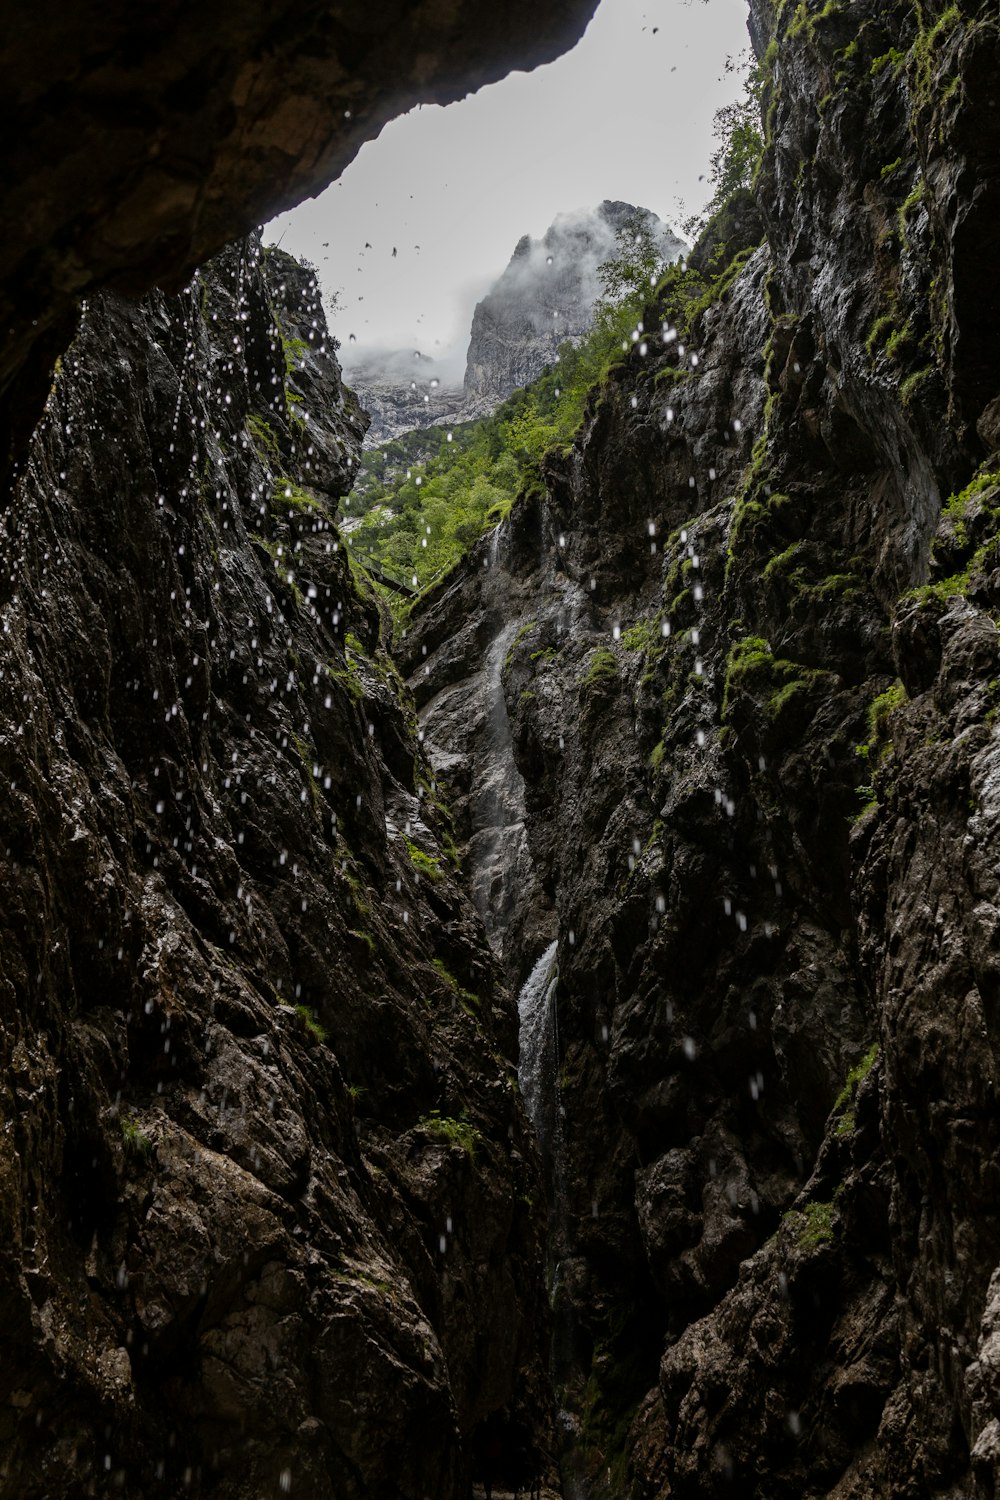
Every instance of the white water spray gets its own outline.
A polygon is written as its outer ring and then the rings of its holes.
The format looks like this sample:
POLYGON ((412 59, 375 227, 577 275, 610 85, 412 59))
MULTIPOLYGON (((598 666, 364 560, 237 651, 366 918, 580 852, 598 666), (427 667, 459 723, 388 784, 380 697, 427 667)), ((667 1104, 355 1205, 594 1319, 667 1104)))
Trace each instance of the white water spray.
POLYGON ((537 961, 521 991, 518 1004, 520 1048, 518 1078, 527 1114, 543 1147, 551 1147, 549 1136, 557 1091, 558 1049, 558 1022, 556 1003, 558 943, 554 940, 537 961))

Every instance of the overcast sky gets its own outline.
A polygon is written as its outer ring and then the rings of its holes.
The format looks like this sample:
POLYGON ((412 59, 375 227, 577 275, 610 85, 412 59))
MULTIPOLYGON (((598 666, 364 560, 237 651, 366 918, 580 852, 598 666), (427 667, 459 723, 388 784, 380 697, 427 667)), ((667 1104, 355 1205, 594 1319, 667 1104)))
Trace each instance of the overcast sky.
POLYGON ((641 203, 672 223, 704 205, 714 111, 734 96, 736 84, 723 65, 747 47, 745 0, 603 0, 585 36, 570 54, 530 74, 517 73, 450 107, 427 106, 391 122, 327 191, 268 224, 265 238, 317 264, 326 293, 339 293, 340 306, 331 319, 346 364, 359 361, 375 349, 410 347, 463 368, 473 307, 504 267, 522 233, 540 237, 558 212, 596 206, 604 197, 641 203))

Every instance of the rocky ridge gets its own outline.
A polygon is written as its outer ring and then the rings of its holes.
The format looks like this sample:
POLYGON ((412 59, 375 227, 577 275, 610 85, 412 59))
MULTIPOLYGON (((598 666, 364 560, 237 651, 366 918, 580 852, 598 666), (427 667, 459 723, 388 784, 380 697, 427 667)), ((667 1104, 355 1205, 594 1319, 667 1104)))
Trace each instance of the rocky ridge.
POLYGON ((548 1144, 555 1375, 566 1414, 563 1475, 579 1494, 639 1497, 994 1497, 1000 1489, 1000 1402, 994 1346, 1000 1256, 992 1178, 996 1077, 994 953, 1000 940, 995 821, 996 550, 1000 533, 1000 374, 992 255, 1000 214, 993 90, 1000 39, 992 6, 753 2, 750 28, 768 72, 766 149, 754 197, 767 234, 735 203, 706 240, 733 262, 699 305, 674 281, 644 320, 671 336, 621 364, 592 402, 572 452, 547 460, 539 487, 427 602, 404 649, 430 752, 454 787, 457 824, 473 835, 483 762, 480 717, 440 712, 457 692, 488 700, 481 653, 516 619, 501 678, 514 756, 524 785, 526 856, 509 922, 524 935, 519 976, 557 939, 559 1069, 549 1081, 559 1141, 548 1144))
POLYGON ((452 385, 435 373, 433 361, 409 359, 397 353, 388 364, 375 362, 350 368, 347 378, 370 420, 366 446, 370 447, 388 442, 402 434, 445 423, 467 420, 463 387, 452 385))

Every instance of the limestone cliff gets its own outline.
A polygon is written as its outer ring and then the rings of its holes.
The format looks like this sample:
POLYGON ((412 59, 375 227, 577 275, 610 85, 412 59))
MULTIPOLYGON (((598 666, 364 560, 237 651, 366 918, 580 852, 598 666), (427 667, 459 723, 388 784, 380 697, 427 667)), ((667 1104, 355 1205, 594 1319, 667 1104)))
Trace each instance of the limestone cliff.
POLYGON ((1000 34, 994 5, 753 0, 752 31, 765 64, 767 145, 754 195, 767 232, 759 247, 745 211, 710 228, 734 262, 700 306, 675 291, 650 304, 645 323, 667 335, 632 353, 593 399, 572 452, 552 458, 509 522, 430 598, 407 652, 431 756, 457 787, 459 824, 475 839, 478 790, 497 759, 481 714, 446 711, 459 693, 489 703, 481 650, 515 619, 501 674, 511 742, 524 790, 524 852, 509 919, 520 938, 520 978, 555 939, 557 979, 548 1016, 559 1047, 546 1123, 555 1329, 553 1368, 564 1407, 564 1472, 580 1493, 633 1497, 994 1497, 1000 1489, 1000 1394, 996 1348, 1000 1254, 995 1193, 999 908, 996 819, 997 547, 1000 543, 1000 377, 995 259, 1000 210, 995 92, 1000 34))
POLYGON ((470 415, 479 415, 537 377, 554 359, 562 341, 578 339, 591 327, 594 303, 602 291, 597 268, 620 253, 616 236, 635 217, 643 222, 655 240, 664 261, 673 261, 686 247, 651 211, 622 202, 605 200, 593 211, 560 214, 539 241, 523 235, 501 277, 475 308, 463 384, 470 415))
POLYGON ((340 550, 333 510, 350 482, 365 422, 341 382, 313 280, 293 260, 250 241, 234 245, 175 297, 156 294, 137 306, 106 293, 88 303, 78 337, 65 353, 3 525, 0 844, 0 1205, 0 1495, 136 1494, 466 1497, 477 1423, 537 1378, 539 1297, 535 1153, 516 1093, 514 1015, 474 911, 457 886, 447 816, 416 738, 412 709, 382 644, 380 613, 340 550))
POLYGON ((418 351, 398 352, 386 359, 353 366, 345 375, 370 420, 366 446, 370 448, 390 441, 399 435, 445 423, 465 421, 463 389, 440 375, 433 361, 420 356, 418 351))

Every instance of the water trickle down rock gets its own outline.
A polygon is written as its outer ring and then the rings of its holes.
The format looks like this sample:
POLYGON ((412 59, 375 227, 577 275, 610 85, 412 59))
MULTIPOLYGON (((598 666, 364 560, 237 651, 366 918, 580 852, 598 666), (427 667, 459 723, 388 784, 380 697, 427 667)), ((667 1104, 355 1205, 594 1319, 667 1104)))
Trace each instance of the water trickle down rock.
POLYGON ((469 811, 471 830, 467 853, 471 892, 491 942, 502 953, 510 927, 517 891, 531 875, 524 826, 524 782, 516 763, 501 679, 507 655, 521 624, 515 619, 505 626, 486 651, 483 666, 483 718, 474 746, 474 778, 469 811))
POLYGON ((554 1006, 558 967, 558 942, 554 940, 536 962, 519 995, 519 1055, 518 1078, 527 1113, 544 1148, 551 1153, 553 1137, 554 1102, 558 1091, 558 1055, 557 1022, 554 1006))

